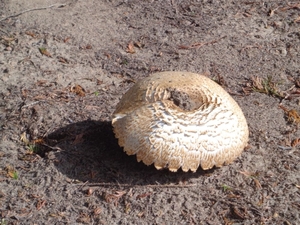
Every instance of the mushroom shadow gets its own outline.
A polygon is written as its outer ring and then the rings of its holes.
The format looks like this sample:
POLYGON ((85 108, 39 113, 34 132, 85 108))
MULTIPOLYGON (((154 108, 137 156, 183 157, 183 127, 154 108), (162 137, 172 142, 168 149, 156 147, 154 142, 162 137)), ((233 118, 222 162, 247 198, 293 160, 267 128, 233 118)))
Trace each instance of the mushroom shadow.
POLYGON ((71 124, 56 130, 48 135, 46 139, 48 148, 45 152, 45 158, 49 160, 53 161, 58 170, 72 180, 78 180, 82 182, 109 184, 142 185, 175 184, 184 183, 189 180, 212 172, 212 170, 204 171, 199 168, 196 173, 188 172, 184 172, 180 169, 175 173, 166 169, 162 170, 156 170, 153 165, 147 166, 141 162, 137 162, 136 156, 128 156, 118 144, 118 142, 114 135, 111 122, 103 121, 105 122, 88 120, 71 124))

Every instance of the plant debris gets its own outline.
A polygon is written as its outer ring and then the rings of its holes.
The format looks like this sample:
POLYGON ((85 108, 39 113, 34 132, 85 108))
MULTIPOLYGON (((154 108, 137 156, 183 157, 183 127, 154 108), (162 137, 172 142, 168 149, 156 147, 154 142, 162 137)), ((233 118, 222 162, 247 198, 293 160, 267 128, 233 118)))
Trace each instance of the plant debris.
POLYGON ((25 34, 31 36, 31 37, 36 38, 37 36, 37 34, 32 31, 26 31, 25 34))
POLYGON ((181 45, 177 46, 180 48, 178 49, 183 49, 187 50, 192 49, 197 49, 206 45, 213 44, 218 42, 223 39, 227 37, 228 36, 224 36, 220 38, 212 41, 206 42, 197 42, 193 44, 189 45, 181 45))
POLYGON ((52 57, 52 56, 49 51, 45 48, 44 47, 40 47, 39 50, 41 54, 47 56, 48 57, 52 57))
POLYGON ((137 195, 136 199, 141 199, 151 195, 153 193, 149 192, 148 192, 141 194, 137 195))
POLYGON ((112 203, 116 206, 118 205, 118 201, 122 198, 122 196, 126 194, 126 192, 124 191, 116 191, 112 194, 105 193, 104 197, 106 202, 111 203, 112 203))
POLYGON ((295 138, 297 139, 292 140, 291 145, 291 147, 295 147, 299 145, 300 145, 300 138, 295 138))
POLYGON ((251 78, 252 82, 252 89, 257 92, 262 93, 276 97, 281 98, 285 97, 284 96, 280 91, 278 88, 278 83, 274 82, 272 78, 272 76, 267 76, 267 78, 263 79, 260 77, 259 77, 256 76, 251 78))
POLYGON ((70 88, 70 91, 81 97, 85 97, 86 90, 85 92, 84 88, 77 84, 76 84, 70 88))
POLYGON ((262 189, 262 187, 258 179, 257 178, 259 174, 258 172, 251 172, 244 170, 246 171, 240 171, 241 174, 245 175, 245 176, 250 178, 253 179, 254 182, 257 189, 262 189))
POLYGON ((126 52, 132 54, 136 53, 135 52, 134 45, 131 41, 127 46, 126 52))
POLYGON ((16 170, 13 166, 9 165, 6 166, 7 176, 16 180, 18 179, 18 174, 16 170))
POLYGON ((279 10, 284 11, 292 9, 300 9, 300 3, 296 3, 294 4, 288 4, 288 6, 280 8, 279 10))
POLYGON ((287 118, 288 122, 298 124, 296 125, 300 124, 300 116, 296 110, 294 109, 292 109, 290 110, 280 104, 279 107, 279 108, 283 109, 287 116, 287 118))

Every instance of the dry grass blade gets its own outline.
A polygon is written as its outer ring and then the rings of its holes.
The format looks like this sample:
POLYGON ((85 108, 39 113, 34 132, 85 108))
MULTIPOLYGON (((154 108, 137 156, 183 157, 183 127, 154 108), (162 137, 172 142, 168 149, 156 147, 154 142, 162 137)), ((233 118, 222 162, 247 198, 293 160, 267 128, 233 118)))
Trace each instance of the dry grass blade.
POLYGON ((283 95, 278 88, 278 83, 277 83, 273 81, 271 76, 266 77, 268 78, 263 79, 259 77, 253 77, 251 78, 252 82, 252 90, 261 93, 265 93, 265 94, 280 98, 281 98, 285 97, 283 95))

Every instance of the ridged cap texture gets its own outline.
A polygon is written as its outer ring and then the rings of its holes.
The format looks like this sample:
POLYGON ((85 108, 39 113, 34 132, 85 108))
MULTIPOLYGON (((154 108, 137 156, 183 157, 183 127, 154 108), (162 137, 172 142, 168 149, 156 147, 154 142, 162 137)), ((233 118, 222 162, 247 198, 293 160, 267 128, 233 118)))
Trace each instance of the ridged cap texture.
POLYGON ((247 144, 249 133, 247 123, 242 111, 233 98, 220 86, 210 79, 200 74, 185 72, 160 72, 152 75, 135 83, 123 96, 117 106, 112 118, 113 129, 119 144, 128 155, 136 155, 138 161, 142 161, 147 165, 153 164, 158 169, 167 168, 175 173, 180 167, 185 172, 190 170, 194 172, 201 166, 204 170, 230 163, 240 155, 247 144))

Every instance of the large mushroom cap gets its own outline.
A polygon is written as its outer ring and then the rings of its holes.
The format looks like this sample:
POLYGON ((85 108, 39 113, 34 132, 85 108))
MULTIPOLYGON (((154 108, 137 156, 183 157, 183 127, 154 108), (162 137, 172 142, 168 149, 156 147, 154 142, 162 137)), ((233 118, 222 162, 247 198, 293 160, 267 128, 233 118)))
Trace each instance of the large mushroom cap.
POLYGON ((163 72, 157 73, 137 82, 122 98, 118 104, 112 118, 112 123, 115 135, 118 139, 119 145, 123 147, 125 152, 129 155, 136 154, 138 161, 142 161, 147 165, 153 164, 158 169, 167 168, 171 171, 176 171, 181 167, 184 172, 190 170, 195 172, 200 165, 204 170, 209 169, 215 166, 219 167, 223 165, 231 162, 240 155, 247 143, 249 134, 246 120, 239 106, 227 92, 216 83, 205 76, 193 73, 183 72, 163 72))

